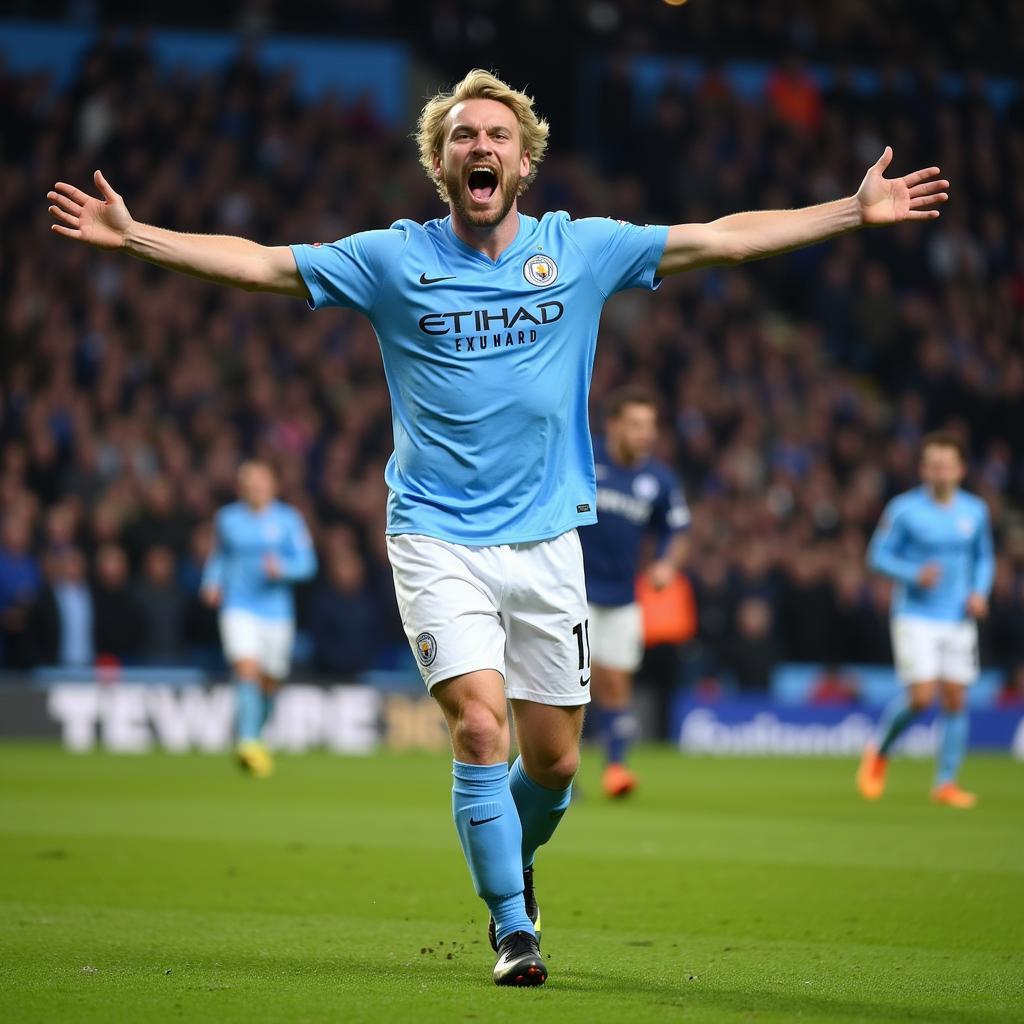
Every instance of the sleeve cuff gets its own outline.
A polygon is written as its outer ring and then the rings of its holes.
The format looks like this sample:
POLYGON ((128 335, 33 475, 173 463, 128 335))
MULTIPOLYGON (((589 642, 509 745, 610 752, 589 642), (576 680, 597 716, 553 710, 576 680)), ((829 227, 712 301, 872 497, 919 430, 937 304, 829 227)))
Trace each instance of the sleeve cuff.
POLYGON ((648 252, 647 263, 641 282, 643 286, 651 290, 656 290, 662 282, 662 278, 657 276, 657 269, 664 254, 669 228, 664 225, 653 226, 651 244, 648 252))
POLYGON ((309 258, 308 246, 304 244, 293 244, 289 246, 293 253, 299 273, 303 280, 310 294, 310 299, 306 301, 310 309, 315 310, 324 305, 325 297, 323 290, 318 282, 315 270, 309 258))

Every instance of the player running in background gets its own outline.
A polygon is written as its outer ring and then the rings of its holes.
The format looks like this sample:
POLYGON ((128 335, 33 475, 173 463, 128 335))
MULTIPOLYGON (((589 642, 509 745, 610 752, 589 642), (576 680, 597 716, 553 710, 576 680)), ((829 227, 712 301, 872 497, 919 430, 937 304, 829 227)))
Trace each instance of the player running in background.
POLYGON ((308 299, 314 307, 341 305, 363 312, 376 329, 392 401, 395 451, 385 472, 389 490, 387 533, 400 611, 425 682, 446 716, 453 748, 453 816, 476 889, 492 913, 498 956, 492 977, 501 985, 541 985, 548 975, 535 935, 531 868, 536 849, 549 840, 569 803, 589 685, 579 673, 577 636, 588 615, 578 527, 596 522, 596 496, 587 400, 601 311, 608 297, 628 287, 655 288, 661 277, 708 265, 731 265, 818 242, 863 226, 936 218, 949 186, 933 167, 889 180, 883 176, 893 154, 888 146, 853 196, 805 209, 740 213, 705 224, 641 227, 607 218, 572 219, 562 211, 538 219, 518 213, 518 197, 534 180, 546 150, 549 128, 533 111, 532 99, 479 69, 426 104, 419 120, 420 159, 450 213, 425 224, 404 220, 328 244, 265 246, 238 237, 183 234, 137 222, 99 171, 94 176, 101 200, 61 181, 48 195, 56 233, 216 282, 308 299), (511 699, 521 753, 510 770, 507 698, 511 699))
MULTIPOLYGON (((635 597, 636 579, 644 538, 652 535, 656 543, 655 557, 646 571, 653 587, 660 589, 669 584, 684 561, 690 516, 678 477, 666 466, 651 457, 657 435, 657 407, 653 394, 634 386, 610 394, 605 403, 605 435, 594 440, 598 522, 580 531, 584 557, 589 616, 583 636, 590 656, 591 686, 597 730, 606 745, 607 762, 602 781, 607 796, 624 797, 636 787, 636 777, 626 766, 626 752, 636 729, 632 705, 633 677, 643 658, 643 625, 641 608, 635 597)), ((581 669, 584 653, 581 645, 581 669)))
POLYGON ((317 564, 314 549, 299 511, 275 499, 275 480, 271 468, 261 461, 248 461, 238 469, 239 500, 220 509, 216 516, 214 548, 204 570, 200 593, 209 604, 220 608, 220 631, 226 660, 231 665, 236 692, 236 750, 240 763, 255 777, 267 777, 273 770, 273 760, 261 740, 262 729, 270 715, 280 681, 288 675, 295 633, 293 585, 314 576, 317 564))
POLYGON ((994 574, 993 547, 987 507, 983 500, 959 489, 966 470, 964 450, 955 435, 937 432, 923 438, 920 472, 924 485, 896 497, 887 506, 869 548, 869 566, 896 581, 892 607, 892 638, 896 668, 905 689, 884 709, 876 739, 866 747, 857 776, 858 789, 866 799, 877 800, 884 792, 888 759, 893 744, 917 714, 932 704, 937 693, 940 701, 938 765, 932 796, 937 802, 960 808, 974 807, 976 796, 958 787, 957 776, 966 751, 968 735, 967 688, 978 675, 978 620, 985 617, 994 574))

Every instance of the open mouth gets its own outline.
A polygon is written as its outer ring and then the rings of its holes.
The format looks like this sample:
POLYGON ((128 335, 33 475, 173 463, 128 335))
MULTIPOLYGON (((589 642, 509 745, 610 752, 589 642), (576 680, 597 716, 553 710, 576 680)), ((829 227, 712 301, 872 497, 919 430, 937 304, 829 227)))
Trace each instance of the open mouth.
POLYGON ((468 177, 467 186, 470 194, 474 201, 481 203, 488 203, 497 189, 498 179, 496 172, 490 167, 479 166, 470 170, 468 177))

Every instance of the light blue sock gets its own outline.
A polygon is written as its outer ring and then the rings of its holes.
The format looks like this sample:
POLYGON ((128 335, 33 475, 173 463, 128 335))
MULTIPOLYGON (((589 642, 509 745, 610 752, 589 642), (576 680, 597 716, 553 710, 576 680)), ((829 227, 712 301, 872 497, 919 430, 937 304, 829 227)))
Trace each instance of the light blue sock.
POLYGON ((522 863, 524 868, 532 865, 536 850, 550 839, 570 803, 572 789, 571 785, 561 791, 545 788, 530 779, 523 768, 521 757, 517 757, 509 773, 509 787, 517 809, 522 828, 522 863))
POLYGON ((938 758, 936 784, 940 785, 955 781, 966 752, 969 730, 969 720, 967 710, 956 712, 941 712, 938 719, 939 731, 938 758))
POLYGON ((523 894, 522 829, 518 812, 509 787, 509 772, 507 762, 491 765, 474 765, 453 761, 453 817, 476 890, 487 905, 494 920, 499 943, 515 930, 533 933, 533 925, 526 912, 523 894))
POLYGON ((887 756, 892 746, 898 738, 911 723, 916 714, 909 705, 906 690, 901 688, 900 692, 886 705, 879 722, 876 734, 879 752, 882 756, 887 756))
POLYGON ((259 739, 263 715, 261 689, 259 683, 253 680, 243 679, 236 679, 236 729, 238 742, 243 742, 259 739))

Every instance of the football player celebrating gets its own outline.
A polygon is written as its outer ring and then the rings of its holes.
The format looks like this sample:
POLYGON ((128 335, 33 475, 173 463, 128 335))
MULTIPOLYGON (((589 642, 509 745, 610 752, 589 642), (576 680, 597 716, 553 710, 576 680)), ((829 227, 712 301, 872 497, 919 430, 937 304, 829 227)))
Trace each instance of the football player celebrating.
POLYGON ((406 220, 321 245, 264 246, 238 237, 185 234, 134 221, 122 198, 97 170, 99 199, 64 181, 47 194, 57 234, 227 285, 303 298, 315 308, 341 304, 368 316, 378 336, 392 402, 395 450, 388 464, 388 543, 403 622, 426 685, 446 716, 453 748, 453 816, 476 890, 491 911, 498 956, 492 977, 500 985, 541 985, 549 974, 537 942, 531 867, 537 848, 549 840, 569 803, 589 686, 580 686, 577 637, 588 616, 578 528, 597 521, 594 467, 588 421, 588 391, 602 306, 611 295, 630 287, 655 288, 662 276, 711 265, 731 265, 808 245, 866 226, 935 218, 949 188, 934 166, 895 179, 883 177, 893 155, 888 146, 853 196, 805 209, 739 213, 707 223, 645 226, 551 212, 538 219, 519 213, 518 198, 534 180, 545 154, 549 131, 529 97, 480 69, 424 106, 417 130, 421 162, 448 208, 447 216, 424 224, 406 220), (521 754, 510 769, 507 699, 511 699, 521 754))

